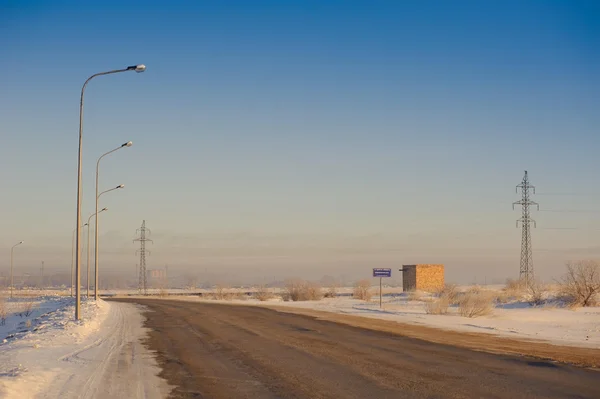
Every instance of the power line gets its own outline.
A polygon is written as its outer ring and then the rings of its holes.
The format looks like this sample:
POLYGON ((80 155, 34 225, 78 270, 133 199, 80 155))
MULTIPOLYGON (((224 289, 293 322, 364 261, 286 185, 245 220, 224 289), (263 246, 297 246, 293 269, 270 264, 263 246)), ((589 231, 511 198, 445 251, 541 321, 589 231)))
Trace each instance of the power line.
POLYGON ((139 293, 144 293, 142 294, 147 295, 147 283, 146 260, 146 252, 151 253, 145 249, 145 245, 147 241, 154 242, 150 239, 146 238, 146 233, 151 234, 151 231, 145 227, 145 219, 140 228, 135 231, 137 235, 139 231, 139 238, 132 240, 140 242, 140 248, 137 252, 139 253, 140 257, 139 270, 138 285, 138 289, 139 293))
POLYGON ((539 212, 559 213, 600 213, 600 210, 569 210, 551 209, 543 209, 538 211, 541 211, 539 212))
POLYGON ((582 230, 589 231, 600 231, 600 228, 593 228, 575 227, 545 227, 540 229, 545 230, 569 230, 584 231, 582 230))
POLYGON ((541 196, 568 196, 595 197, 599 195, 600 194, 588 193, 573 193, 550 192, 546 193, 536 193, 536 195, 541 196))
POLYGON ((513 210, 516 204, 522 206, 522 217, 516 221, 517 228, 521 221, 522 231, 521 256, 520 267, 520 274, 519 278, 527 285, 534 279, 534 271, 532 257, 531 233, 530 228, 531 222, 536 228, 536 223, 530 216, 530 211, 529 207, 533 205, 538 207, 539 211, 539 204, 531 200, 530 199, 530 189, 535 195, 535 187, 529 184, 528 173, 526 170, 521 184, 516 186, 516 193, 521 188, 522 196, 522 200, 513 203, 513 210))

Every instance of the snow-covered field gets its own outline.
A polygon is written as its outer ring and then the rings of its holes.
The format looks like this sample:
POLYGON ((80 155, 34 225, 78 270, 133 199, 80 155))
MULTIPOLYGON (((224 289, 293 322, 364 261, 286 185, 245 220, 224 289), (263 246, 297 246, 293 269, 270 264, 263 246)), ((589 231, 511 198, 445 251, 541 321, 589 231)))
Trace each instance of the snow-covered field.
POLYGON ((145 335, 143 317, 136 306, 128 304, 87 301, 82 302, 82 320, 74 321, 74 302, 72 298, 46 296, 15 300, 9 303, 12 309, 22 309, 12 304, 32 300, 37 306, 29 317, 12 314, 8 317, 6 325, 0 327, 0 398, 65 398, 130 397, 162 398, 168 395, 169 389, 165 382, 157 376, 159 370, 152 356, 139 341, 145 335))
POLYGON ((561 345, 600 348, 600 307, 572 309, 549 306, 533 307, 523 302, 514 302, 496 306, 491 315, 474 318, 460 317, 452 307, 447 315, 434 315, 425 313, 425 302, 410 299, 410 297, 403 294, 390 298, 384 296, 383 307, 379 308, 378 297, 369 302, 362 301, 346 297, 332 298, 325 298, 319 301, 285 302, 278 298, 263 302, 254 299, 242 300, 209 300, 196 297, 170 297, 170 299, 181 300, 216 302, 257 306, 269 306, 276 305, 281 307, 302 308, 395 321, 401 323, 418 324, 443 329, 480 333, 487 333, 519 339, 531 339, 561 345))

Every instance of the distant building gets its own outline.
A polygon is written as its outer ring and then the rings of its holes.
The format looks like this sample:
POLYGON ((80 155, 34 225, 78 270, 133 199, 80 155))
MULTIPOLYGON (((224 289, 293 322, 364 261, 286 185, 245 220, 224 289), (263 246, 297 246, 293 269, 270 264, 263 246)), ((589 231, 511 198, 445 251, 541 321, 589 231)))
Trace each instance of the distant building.
POLYGON ((403 265, 402 269, 403 283, 403 291, 413 291, 417 290, 422 291, 435 291, 444 287, 444 264, 418 264, 416 265, 403 265))
POLYGON ((149 269, 151 270, 147 270, 148 277, 152 279, 162 279, 166 278, 166 270, 162 269, 149 269))

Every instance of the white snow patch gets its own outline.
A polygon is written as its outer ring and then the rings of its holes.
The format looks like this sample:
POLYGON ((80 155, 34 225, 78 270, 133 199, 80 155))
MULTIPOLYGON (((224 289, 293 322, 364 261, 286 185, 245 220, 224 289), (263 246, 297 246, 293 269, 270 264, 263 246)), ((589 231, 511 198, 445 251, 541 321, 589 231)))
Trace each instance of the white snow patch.
POLYGON ((139 341, 144 336, 143 317, 135 305, 102 301, 81 301, 81 320, 74 321, 74 298, 43 297, 35 299, 39 306, 37 317, 32 318, 30 329, 20 322, 16 324, 11 317, 11 324, 0 331, 0 398, 97 398, 101 397, 160 398, 167 396, 170 390, 166 382, 157 376, 159 369, 152 355, 139 341))

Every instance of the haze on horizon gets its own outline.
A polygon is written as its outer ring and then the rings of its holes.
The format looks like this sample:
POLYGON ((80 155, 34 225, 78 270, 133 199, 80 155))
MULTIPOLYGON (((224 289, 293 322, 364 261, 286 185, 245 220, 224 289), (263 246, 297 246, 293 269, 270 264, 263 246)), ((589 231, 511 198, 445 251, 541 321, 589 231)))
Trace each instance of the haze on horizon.
POLYGON ((101 206, 110 209, 101 215, 101 262, 106 271, 133 274, 136 258, 135 231, 145 219, 154 240, 148 268, 167 266, 176 273, 211 273, 254 282, 295 276, 317 279, 324 275, 368 278, 372 267, 396 267, 411 263, 444 263, 449 281, 461 283, 518 277, 521 231, 514 226, 521 210, 512 210, 516 187, 527 169, 541 210, 532 212, 538 226, 532 232, 536 275, 548 281, 560 275, 567 260, 600 257, 599 157, 600 49, 600 6, 594 1, 519 2, 433 1, 394 2, 322 1, 193 2, 176 1, 139 5, 106 0, 93 5, 66 1, 0 5, 0 182, 0 274, 8 271, 10 246, 23 239, 14 267, 34 274, 43 260, 48 270, 69 272, 75 211, 78 111, 80 86, 91 74, 143 62, 148 68, 144 74, 127 73, 95 79, 86 90, 84 122, 84 220, 93 212, 94 173, 97 157, 131 139, 135 144, 102 160, 100 188, 125 184, 126 188, 102 197, 101 206))

